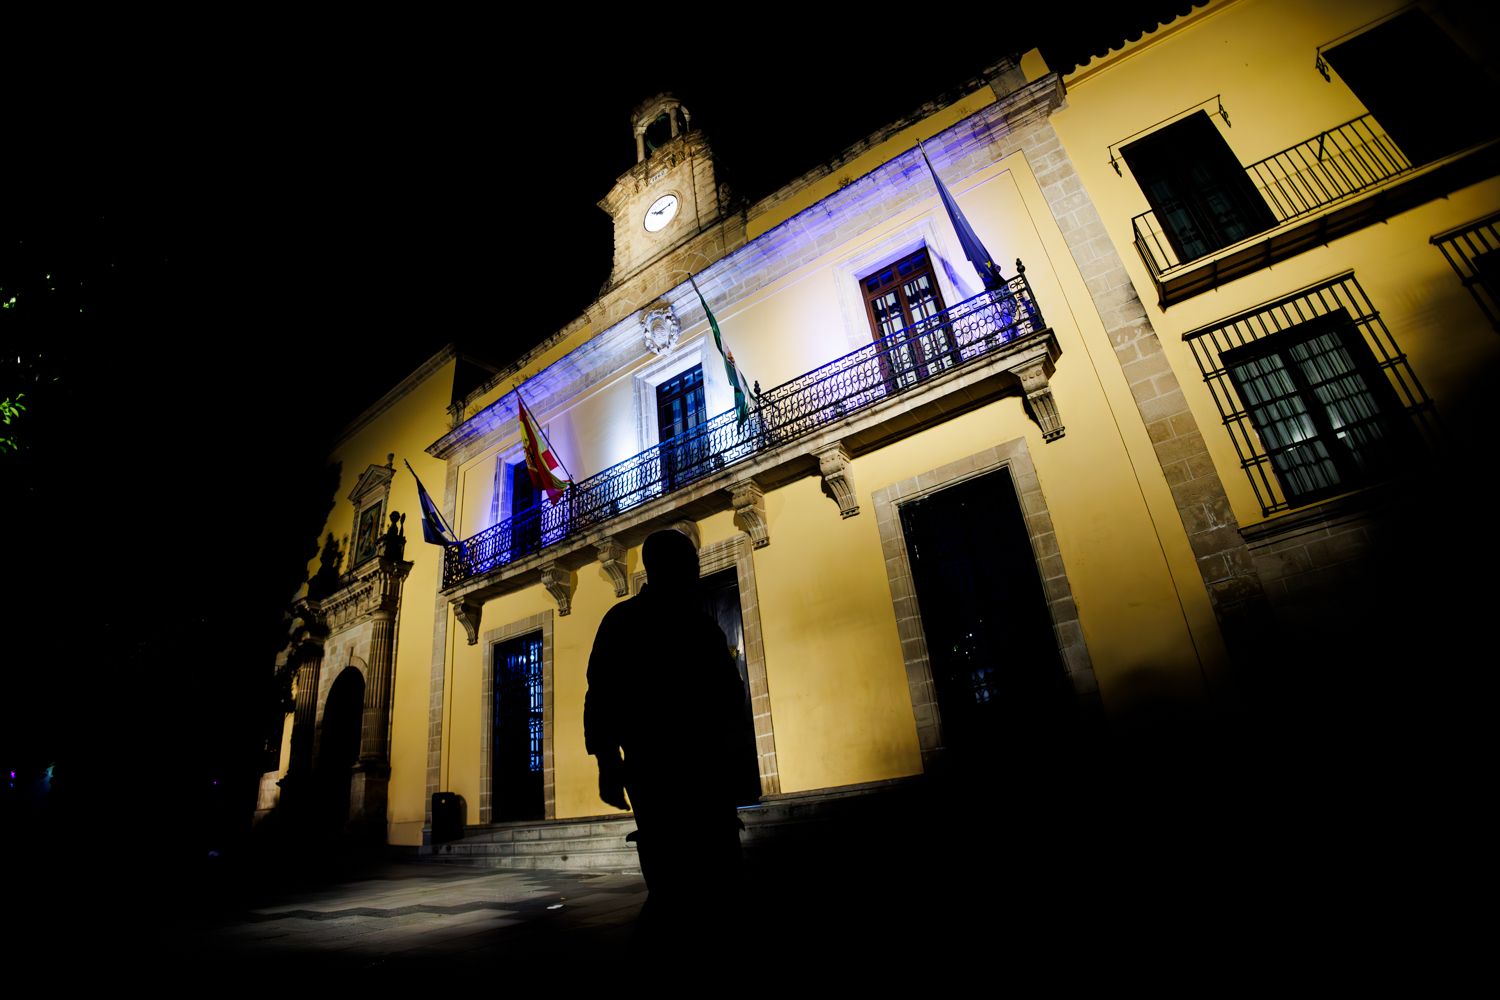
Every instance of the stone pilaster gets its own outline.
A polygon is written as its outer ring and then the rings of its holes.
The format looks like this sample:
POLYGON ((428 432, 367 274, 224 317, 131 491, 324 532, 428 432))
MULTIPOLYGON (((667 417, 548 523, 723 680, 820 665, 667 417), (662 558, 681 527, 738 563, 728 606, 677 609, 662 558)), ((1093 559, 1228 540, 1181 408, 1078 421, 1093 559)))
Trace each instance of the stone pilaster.
POLYGON ((1268 609, 1263 585, 1186 397, 1105 225, 1050 123, 1037 126, 1028 153, 1037 181, 1089 291, 1154 448, 1198 564, 1198 569, 1233 656, 1246 663, 1255 660, 1268 609))

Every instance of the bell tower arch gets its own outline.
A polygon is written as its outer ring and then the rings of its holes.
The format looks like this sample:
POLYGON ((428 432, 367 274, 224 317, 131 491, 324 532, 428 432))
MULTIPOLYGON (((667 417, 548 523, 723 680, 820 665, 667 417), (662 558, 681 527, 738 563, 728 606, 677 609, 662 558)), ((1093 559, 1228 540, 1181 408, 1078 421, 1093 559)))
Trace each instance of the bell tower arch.
POLYGON ((611 288, 624 284, 667 255, 696 241, 698 237, 718 228, 728 215, 729 190, 717 180, 714 154, 702 130, 693 127, 691 111, 670 93, 661 93, 639 104, 632 114, 631 123, 638 162, 621 176, 598 205, 614 219, 614 261, 609 282, 611 288))

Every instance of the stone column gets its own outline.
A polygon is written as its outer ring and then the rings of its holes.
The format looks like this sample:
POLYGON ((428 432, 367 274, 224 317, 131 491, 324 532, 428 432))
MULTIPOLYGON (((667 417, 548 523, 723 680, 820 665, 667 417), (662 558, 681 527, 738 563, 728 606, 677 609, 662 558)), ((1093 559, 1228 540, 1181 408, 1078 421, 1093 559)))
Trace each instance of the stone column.
POLYGON ((389 744, 396 622, 402 585, 413 563, 383 558, 377 580, 378 606, 371 614, 369 650, 359 758, 350 785, 350 827, 379 839, 385 834, 389 779, 391 773, 389 744))
POLYGON ((360 763, 389 762, 389 715, 395 627, 394 611, 382 609, 373 613, 370 624, 371 635, 361 736, 360 763))
POLYGON ((301 641, 291 655, 297 659, 295 707, 287 773, 279 782, 282 792, 281 802, 291 811, 298 810, 306 797, 302 793, 311 786, 314 748, 316 735, 316 719, 318 687, 324 647, 322 636, 308 636, 301 641))

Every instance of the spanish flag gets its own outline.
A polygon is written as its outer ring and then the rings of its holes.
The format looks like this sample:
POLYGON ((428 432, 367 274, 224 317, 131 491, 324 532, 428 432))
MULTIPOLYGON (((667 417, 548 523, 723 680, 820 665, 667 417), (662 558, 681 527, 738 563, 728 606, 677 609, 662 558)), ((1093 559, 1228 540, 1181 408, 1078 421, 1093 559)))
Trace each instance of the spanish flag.
POLYGON ((518 415, 529 474, 535 488, 541 492, 545 492, 551 502, 557 504, 572 481, 566 478, 560 478, 554 470, 566 471, 557 458, 536 420, 517 389, 518 415))

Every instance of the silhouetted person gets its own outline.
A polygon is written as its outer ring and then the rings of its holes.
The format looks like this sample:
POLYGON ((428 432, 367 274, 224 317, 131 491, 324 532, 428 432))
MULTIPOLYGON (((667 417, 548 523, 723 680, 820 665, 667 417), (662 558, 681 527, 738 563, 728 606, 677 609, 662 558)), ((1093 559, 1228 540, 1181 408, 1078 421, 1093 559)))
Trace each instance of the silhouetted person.
POLYGON ((613 806, 635 810, 639 857, 650 895, 643 916, 648 931, 667 927, 712 932, 733 915, 740 872, 739 824, 736 800, 745 766, 744 715, 745 689, 722 629, 700 606, 698 552, 686 535, 668 529, 652 534, 643 545, 643 559, 648 579, 639 596, 612 607, 601 623, 589 661, 584 723, 587 751, 598 759, 600 799, 613 806))

